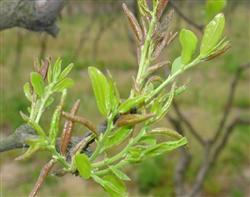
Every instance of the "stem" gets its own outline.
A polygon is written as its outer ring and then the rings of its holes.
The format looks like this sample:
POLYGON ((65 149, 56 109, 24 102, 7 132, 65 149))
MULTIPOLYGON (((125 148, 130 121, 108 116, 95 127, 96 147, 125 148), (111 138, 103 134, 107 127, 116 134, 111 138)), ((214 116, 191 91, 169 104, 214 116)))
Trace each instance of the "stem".
MULTIPOLYGON (((104 175, 108 173, 110 169, 109 170, 108 168, 103 170, 97 171, 96 170, 95 175, 101 176, 104 175)), ((120 162, 115 165, 114 167, 119 168, 120 168, 128 164, 129 162, 125 160, 124 160, 120 162)))
POLYGON ((139 85, 142 83, 145 70, 149 65, 150 64, 150 60, 152 55, 152 51, 149 50, 151 45, 153 44, 152 39, 153 34, 157 20, 156 15, 156 7, 158 6, 155 6, 152 16, 152 19, 150 23, 149 28, 144 44, 141 49, 141 54, 142 54, 140 59, 139 68, 137 76, 136 81, 139 85))
POLYGON ((197 64, 201 62, 202 60, 201 61, 199 57, 198 56, 195 60, 190 63, 186 65, 181 69, 180 69, 173 74, 172 74, 159 86, 151 93, 145 102, 147 103, 153 99, 156 95, 160 93, 163 89, 164 88, 171 82, 179 75, 183 73, 184 71, 197 64))
POLYGON ((94 163, 92 164, 93 168, 100 168, 108 165, 114 163, 114 162, 119 160, 122 159, 122 158, 127 151, 128 153, 128 149, 132 146, 136 144, 141 138, 146 130, 146 128, 143 128, 134 139, 132 138, 131 140, 125 148, 119 153, 111 158, 107 159, 108 160, 103 160, 99 162, 94 163))
POLYGON ((103 136, 99 142, 98 144, 97 142, 97 146, 95 151, 90 158, 90 161, 94 161, 98 155, 99 155, 102 150, 102 148, 106 139, 110 132, 113 128, 114 127, 113 124, 113 120, 114 116, 112 113, 108 118, 107 122, 107 126, 106 131, 105 131, 103 136))

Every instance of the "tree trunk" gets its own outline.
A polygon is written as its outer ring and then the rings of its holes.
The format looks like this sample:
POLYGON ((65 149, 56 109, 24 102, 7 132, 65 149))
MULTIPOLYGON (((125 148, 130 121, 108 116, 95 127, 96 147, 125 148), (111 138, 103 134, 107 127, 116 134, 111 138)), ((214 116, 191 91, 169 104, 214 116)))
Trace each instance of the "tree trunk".
POLYGON ((64 0, 38 0, 40 1, 34 0, 0 0, 0 31, 10 28, 17 27, 21 27, 30 30, 38 32, 42 32, 44 31, 51 35, 55 37, 59 30, 55 23, 58 16, 60 12, 64 5, 64 0))

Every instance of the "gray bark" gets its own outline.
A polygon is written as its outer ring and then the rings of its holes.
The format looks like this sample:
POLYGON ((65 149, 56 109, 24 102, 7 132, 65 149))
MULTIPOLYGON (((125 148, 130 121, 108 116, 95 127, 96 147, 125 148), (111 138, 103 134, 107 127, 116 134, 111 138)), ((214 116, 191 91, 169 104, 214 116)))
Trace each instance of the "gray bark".
POLYGON ((41 32, 46 32, 51 35, 55 37, 58 33, 59 29, 55 23, 58 16, 64 5, 65 0, 0 0, 0 31, 3 30, 15 27, 21 27, 32 31, 41 32))

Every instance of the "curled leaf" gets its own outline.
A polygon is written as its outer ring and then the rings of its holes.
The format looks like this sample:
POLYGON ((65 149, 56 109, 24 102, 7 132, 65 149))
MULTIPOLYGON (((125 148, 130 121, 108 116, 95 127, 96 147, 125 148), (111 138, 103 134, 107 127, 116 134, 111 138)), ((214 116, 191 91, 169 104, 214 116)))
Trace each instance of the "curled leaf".
POLYGON ((116 125, 117 127, 126 126, 133 126, 137 124, 145 121, 149 119, 155 115, 153 114, 143 114, 145 115, 137 114, 124 114, 126 115, 121 115, 117 121, 116 120, 116 125))

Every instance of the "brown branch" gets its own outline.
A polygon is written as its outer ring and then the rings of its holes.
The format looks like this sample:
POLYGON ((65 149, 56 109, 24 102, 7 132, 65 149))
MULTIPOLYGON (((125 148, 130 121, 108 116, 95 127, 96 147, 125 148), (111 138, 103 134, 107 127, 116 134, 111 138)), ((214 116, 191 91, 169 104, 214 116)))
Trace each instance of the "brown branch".
POLYGON ((33 188, 30 194, 29 193, 29 197, 35 197, 38 191, 41 187, 45 180, 45 178, 46 178, 53 167, 55 163, 55 161, 56 160, 52 159, 46 164, 45 164, 41 171, 36 183, 33 188))
MULTIPOLYGON (((60 148, 60 151, 62 155, 66 155, 65 154, 72 135, 72 131, 74 126, 74 122, 71 120, 66 120, 64 124, 64 128, 61 136, 62 140, 60 148)), ((74 116, 79 108, 80 104, 80 100, 77 100, 73 106, 70 112, 70 114, 74 116)))
MULTIPOLYGON (((195 183, 194 183, 192 188, 190 192, 187 196, 189 197, 193 197, 197 196, 200 192, 202 186, 204 182, 205 177, 207 174, 210 168, 211 168, 218 158, 223 149, 226 145, 232 132, 235 128, 236 126, 243 125, 250 125, 250 120, 245 120, 237 118, 233 121, 229 125, 226 129, 223 136, 219 142, 211 149, 208 146, 205 150, 203 163, 200 168, 196 177, 195 183)), ((209 144, 209 146, 212 146, 212 144, 209 144)))
POLYGON ((190 121, 186 118, 180 109, 178 105, 174 100, 173 102, 173 106, 176 113, 180 120, 186 125, 190 132, 197 140, 201 145, 205 145, 205 142, 203 138, 199 135, 197 131, 193 126, 190 121))
POLYGON ((183 19, 189 24, 195 28, 200 32, 202 32, 204 26, 196 23, 194 22, 182 12, 174 2, 173 0, 172 0, 170 1, 169 2, 169 3, 178 15, 183 19))
POLYGON ((98 136, 97 129, 95 125, 90 121, 85 118, 84 117, 71 115, 71 114, 66 112, 62 112, 62 115, 66 118, 72 121, 77 122, 81 124, 86 127, 91 131, 97 136, 98 136))
POLYGON ((229 115, 232 109, 233 102, 235 95, 237 86, 239 82, 240 76, 243 71, 249 68, 250 68, 250 63, 247 64, 245 64, 239 67, 235 74, 230 86, 229 95, 225 105, 225 109, 224 110, 223 115, 220 122, 218 127, 212 140, 211 139, 212 143, 215 143, 217 139, 218 139, 222 132, 227 120, 228 120, 229 115))

